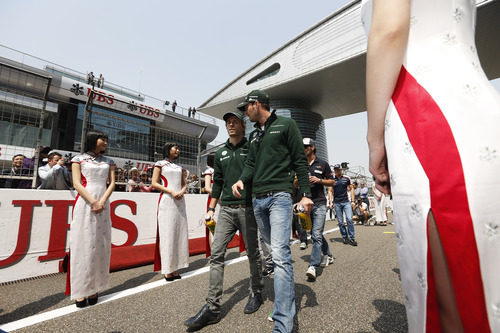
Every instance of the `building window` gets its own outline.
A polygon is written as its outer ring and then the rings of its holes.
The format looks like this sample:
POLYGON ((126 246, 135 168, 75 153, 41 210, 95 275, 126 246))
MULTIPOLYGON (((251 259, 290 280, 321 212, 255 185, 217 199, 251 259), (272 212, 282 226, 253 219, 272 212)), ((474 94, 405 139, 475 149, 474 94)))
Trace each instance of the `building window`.
POLYGON ((245 83, 248 85, 257 82, 275 75, 280 71, 280 65, 279 63, 275 63, 269 67, 252 78, 245 83))

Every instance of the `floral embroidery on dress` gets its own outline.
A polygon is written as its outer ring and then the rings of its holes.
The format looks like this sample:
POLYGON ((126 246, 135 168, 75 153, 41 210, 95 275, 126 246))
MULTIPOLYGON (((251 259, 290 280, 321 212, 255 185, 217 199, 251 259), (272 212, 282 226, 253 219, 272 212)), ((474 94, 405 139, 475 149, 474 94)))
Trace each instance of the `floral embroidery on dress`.
POLYGON ((492 305, 493 311, 493 315, 498 318, 500 318, 500 302, 496 303, 497 304, 493 303, 492 305))
POLYGON ((445 43, 451 45, 456 44, 457 42, 456 36, 453 34, 448 33, 448 34, 445 35, 444 40, 445 43))
POLYGON ((426 287, 426 280, 423 274, 424 273, 419 272, 417 275, 417 280, 421 288, 425 289, 426 287))
POLYGON ((386 119, 385 122, 385 131, 386 131, 391 127, 391 123, 389 119, 386 119))
POLYGON ((485 147, 481 150, 480 155, 480 160, 490 162, 496 159, 498 156, 496 149, 493 149, 489 147, 485 147))
POLYGON ((412 308, 412 304, 411 300, 408 296, 408 295, 405 294, 404 299, 405 297, 405 304, 408 309, 411 309, 412 308))
POLYGON ((410 142, 408 140, 406 143, 405 141, 404 148, 404 152, 408 154, 412 154, 413 152, 414 151, 412 146, 410 142))
POLYGON ((390 183, 391 187, 395 187, 397 182, 396 181, 396 177, 395 175, 391 173, 390 176, 390 183))
POLYGON ((410 208, 410 217, 413 219, 419 219, 422 215, 422 211, 421 207, 418 206, 418 204, 413 204, 410 208))
POLYGON ((490 222, 486 224, 485 225, 485 233, 488 238, 495 238, 498 234, 500 229, 498 224, 495 224, 494 222, 490 222))
POLYGON ((453 13, 453 16, 455 20, 455 21, 460 22, 462 19, 464 13, 462 9, 457 7, 457 9, 456 7, 453 13))
POLYGON ((413 27, 417 22, 416 16, 411 16, 410 19, 410 27, 413 27))
POLYGON ((466 84, 464 87, 465 93, 473 97, 478 95, 479 93, 479 91, 476 86, 470 85, 471 84, 466 84))
POLYGON ((398 246, 402 246, 403 244, 404 238, 403 240, 403 235, 401 233, 397 232, 396 234, 396 238, 398 246))

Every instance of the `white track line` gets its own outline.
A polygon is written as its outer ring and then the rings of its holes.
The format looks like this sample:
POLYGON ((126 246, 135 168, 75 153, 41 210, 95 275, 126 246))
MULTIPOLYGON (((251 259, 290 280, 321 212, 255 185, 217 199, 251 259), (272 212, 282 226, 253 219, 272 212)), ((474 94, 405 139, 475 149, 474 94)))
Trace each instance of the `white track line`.
MULTIPOLYGON (((7 332, 13 331, 33 325, 59 317, 64 316, 77 311, 84 311, 91 307, 82 308, 78 308, 73 304, 68 306, 38 314, 12 322, 0 326, 0 330, 7 332)), ((179 280, 168 282, 163 279, 118 292, 112 294, 99 297, 99 301, 95 306, 136 294, 174 282, 179 281, 179 280)), ((210 267, 207 266, 202 268, 181 274, 182 278, 190 278, 210 271, 210 267)), ((246 255, 238 258, 232 259, 225 262, 225 266, 226 266, 241 262, 248 259, 246 255)), ((332 233, 340 228, 336 228, 325 231, 324 234, 332 233)), ((295 241, 290 244, 298 243, 300 241, 295 241)))

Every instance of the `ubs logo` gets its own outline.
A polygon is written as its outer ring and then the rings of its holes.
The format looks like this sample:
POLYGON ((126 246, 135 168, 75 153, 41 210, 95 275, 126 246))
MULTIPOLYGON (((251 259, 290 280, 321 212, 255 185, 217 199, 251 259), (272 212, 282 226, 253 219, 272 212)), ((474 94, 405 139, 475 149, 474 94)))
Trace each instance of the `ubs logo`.
POLYGON ((82 95, 84 94, 83 90, 83 86, 81 86, 77 83, 72 85, 72 88, 70 88, 70 91, 74 93, 77 96, 82 95))

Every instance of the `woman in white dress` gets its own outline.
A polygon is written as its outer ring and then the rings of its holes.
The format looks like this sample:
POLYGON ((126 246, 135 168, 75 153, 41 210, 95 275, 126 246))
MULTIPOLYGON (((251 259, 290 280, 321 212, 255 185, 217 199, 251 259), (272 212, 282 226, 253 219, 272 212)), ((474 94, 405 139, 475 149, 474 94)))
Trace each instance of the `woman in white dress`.
POLYGON ((491 199, 491 192, 500 186, 500 130, 500 97, 489 82, 480 65, 474 42, 475 10, 476 0, 363 0, 361 9, 365 29, 369 32, 367 58, 367 78, 368 141, 370 152, 370 171, 375 176, 377 188, 387 193, 392 191, 398 253, 409 328, 409 332, 500 332, 500 245, 498 204, 491 199))
POLYGON ((372 190, 374 194, 374 200, 375 218, 376 222, 380 225, 385 226, 387 225, 386 202, 386 198, 384 194, 376 188, 375 183, 372 183, 372 190))
POLYGON ((111 227, 109 198, 114 189, 115 183, 115 163, 109 158, 102 155, 106 151, 108 138, 106 134, 98 131, 88 131, 84 146, 86 153, 75 156, 72 160, 72 175, 74 187, 78 194, 75 200, 70 232, 70 267, 69 271, 70 283, 67 287, 67 294, 69 285, 72 300, 76 300, 76 307, 96 304, 98 299, 98 293, 109 286, 109 269, 111 249, 111 227))
POLYGON ((188 228, 184 195, 186 192, 186 176, 187 172, 180 165, 173 163, 179 156, 179 148, 177 143, 166 143, 163 150, 164 156, 164 160, 156 162, 152 179, 152 187, 161 191, 157 213, 157 235, 154 271, 160 270, 167 281, 171 281, 182 278, 176 270, 183 268, 188 267, 189 252, 188 235, 188 228))

